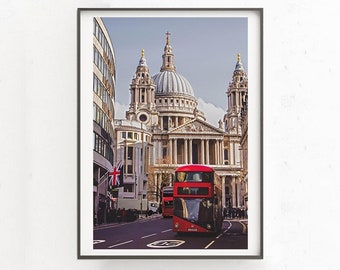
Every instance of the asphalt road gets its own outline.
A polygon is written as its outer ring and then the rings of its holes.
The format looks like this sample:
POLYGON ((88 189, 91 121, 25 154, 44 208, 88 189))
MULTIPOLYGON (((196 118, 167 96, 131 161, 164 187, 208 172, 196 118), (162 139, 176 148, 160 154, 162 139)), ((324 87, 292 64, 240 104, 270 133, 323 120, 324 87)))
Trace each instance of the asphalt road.
POLYGON ((158 216, 153 218, 128 223, 112 224, 104 225, 94 228, 94 242, 93 249, 139 249, 162 248, 195 249, 247 249, 248 242, 247 231, 247 222, 240 220, 224 220, 221 234, 203 234, 191 233, 179 234, 172 232, 172 218, 163 218, 158 216))

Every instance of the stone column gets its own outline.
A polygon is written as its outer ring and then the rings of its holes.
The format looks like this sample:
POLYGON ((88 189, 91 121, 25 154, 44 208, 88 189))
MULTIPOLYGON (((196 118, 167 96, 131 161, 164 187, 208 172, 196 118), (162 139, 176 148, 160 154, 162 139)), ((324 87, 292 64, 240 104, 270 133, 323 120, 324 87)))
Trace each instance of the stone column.
POLYGON ((235 176, 232 176, 231 184, 232 190, 232 207, 237 207, 237 196, 236 191, 237 193, 236 185, 235 176))
POLYGON ((151 89, 149 89, 147 90, 148 100, 149 104, 153 103, 152 102, 152 100, 151 89))
POLYGON ((224 164, 224 141, 222 140, 220 140, 220 162, 221 160, 220 164, 224 164))
POLYGON ((210 164, 209 157, 209 139, 207 139, 206 142, 206 164, 210 165, 208 164, 210 164))
POLYGON ((188 149, 187 145, 188 141, 187 139, 184 139, 184 160, 185 164, 188 164, 188 149))
POLYGON ((134 104, 136 103, 135 96, 135 91, 131 91, 131 103, 134 104))
POLYGON ((226 176, 221 176, 222 184, 222 207, 225 208, 226 206, 226 199, 225 188, 226 176))
POLYGON ((189 139, 189 163, 192 164, 192 139, 189 139))
POLYGON ((216 139, 214 143, 214 150, 215 154, 214 152, 215 160, 215 164, 217 165, 219 164, 219 160, 218 155, 219 157, 218 150, 218 140, 216 139))
POLYGON ((205 154, 204 149, 204 141, 202 138, 201 143, 201 163, 204 164, 205 162, 205 157, 204 152, 205 154))
POLYGON ((219 163, 217 164, 222 164, 221 157, 221 145, 220 140, 217 141, 218 147, 218 157, 219 163))
POLYGON ((162 154, 163 156, 162 149, 162 140, 158 140, 158 159, 157 157, 156 162, 159 162, 160 159, 162 159, 162 154))
POLYGON ((237 199, 237 207, 240 207, 242 204, 242 193, 240 179, 238 178, 236 178, 236 182, 238 194, 237 199))
POLYGON ((135 103, 138 104, 140 103, 139 90, 137 87, 135 90, 135 103))
POLYGON ((177 164, 177 139, 174 139, 174 164, 177 164))
POLYGON ((171 165, 172 163, 172 159, 173 161, 172 154, 172 146, 173 148, 172 143, 172 139, 169 139, 169 161, 171 165))

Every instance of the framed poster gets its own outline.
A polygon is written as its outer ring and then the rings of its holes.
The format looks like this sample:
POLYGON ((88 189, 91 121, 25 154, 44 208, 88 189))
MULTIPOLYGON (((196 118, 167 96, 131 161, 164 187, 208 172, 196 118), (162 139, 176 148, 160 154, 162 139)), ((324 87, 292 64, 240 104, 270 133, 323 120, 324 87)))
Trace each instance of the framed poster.
POLYGON ((91 258, 222 258, 262 259, 263 255, 263 195, 262 151, 263 33, 263 9, 78 9, 78 257, 82 259, 91 258))

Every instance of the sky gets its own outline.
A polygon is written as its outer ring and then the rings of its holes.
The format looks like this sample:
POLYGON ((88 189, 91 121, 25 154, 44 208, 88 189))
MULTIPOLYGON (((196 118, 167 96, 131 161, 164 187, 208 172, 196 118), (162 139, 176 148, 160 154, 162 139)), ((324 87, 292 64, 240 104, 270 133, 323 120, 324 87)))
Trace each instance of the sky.
POLYGON ((248 62, 248 23, 247 18, 221 18, 215 17, 205 18, 201 17, 191 18, 167 18, 163 17, 155 18, 116 18, 102 18, 112 41, 116 60, 116 118, 123 118, 130 102, 130 96, 129 87, 141 57, 141 50, 145 49, 145 56, 151 75, 158 74, 162 65, 162 57, 166 41, 166 31, 171 33, 170 37, 176 71, 187 79, 193 88, 195 96, 199 103, 198 107, 206 116, 209 123, 217 126, 218 120, 222 119, 227 107, 227 97, 226 92, 231 81, 237 60, 237 54, 241 53, 241 60, 247 72, 248 62))

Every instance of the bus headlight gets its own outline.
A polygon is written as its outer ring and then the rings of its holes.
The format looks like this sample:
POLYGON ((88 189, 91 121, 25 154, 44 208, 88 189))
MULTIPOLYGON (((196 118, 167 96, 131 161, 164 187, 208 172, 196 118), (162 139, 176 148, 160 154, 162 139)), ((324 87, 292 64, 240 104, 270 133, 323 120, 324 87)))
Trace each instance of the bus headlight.
POLYGON ((207 228, 209 231, 212 227, 210 224, 207 224, 207 228))
POLYGON ((174 226, 175 229, 178 229, 179 228, 179 224, 177 223, 175 223, 174 226))

